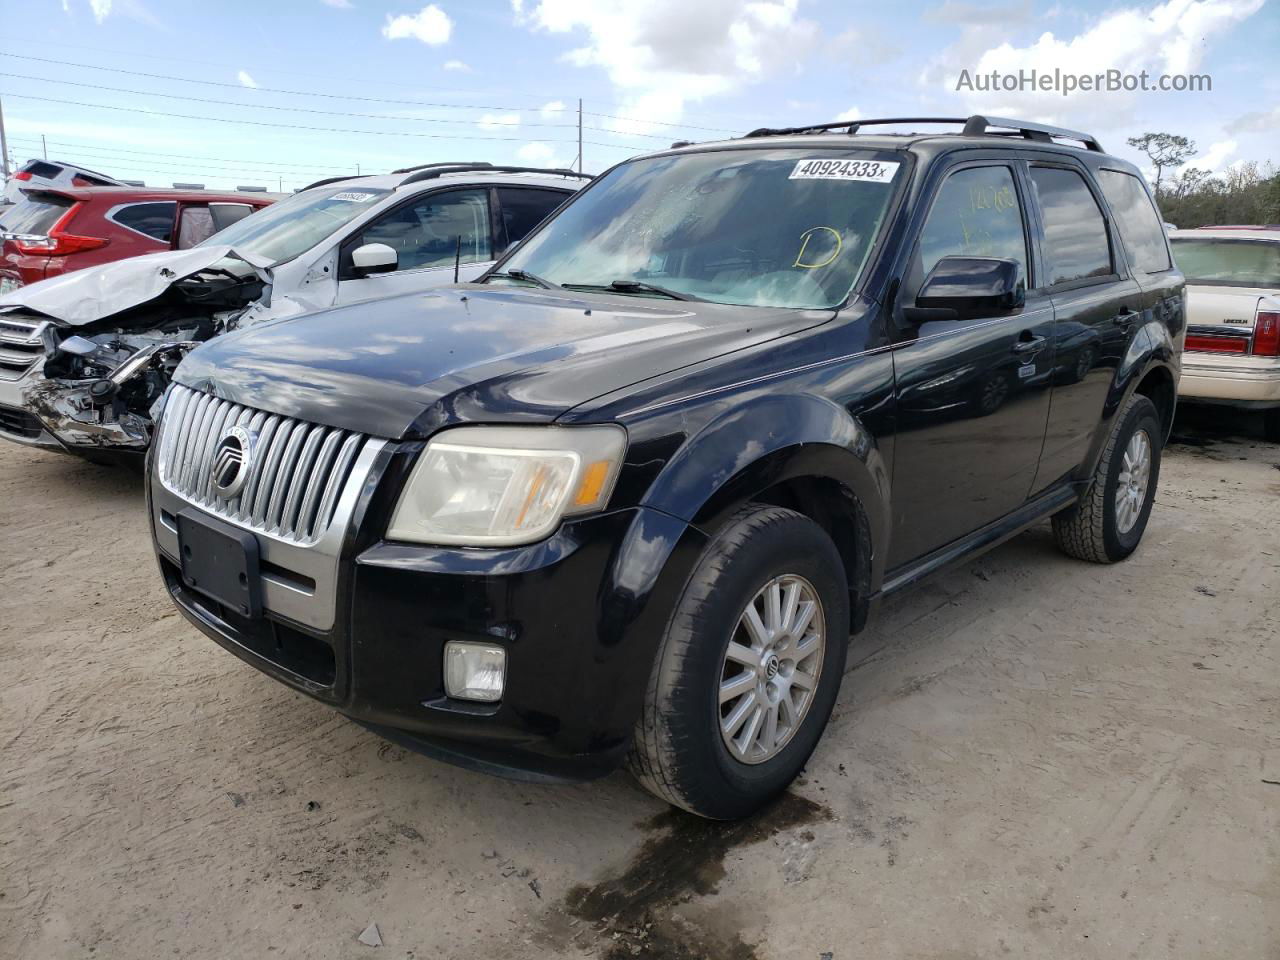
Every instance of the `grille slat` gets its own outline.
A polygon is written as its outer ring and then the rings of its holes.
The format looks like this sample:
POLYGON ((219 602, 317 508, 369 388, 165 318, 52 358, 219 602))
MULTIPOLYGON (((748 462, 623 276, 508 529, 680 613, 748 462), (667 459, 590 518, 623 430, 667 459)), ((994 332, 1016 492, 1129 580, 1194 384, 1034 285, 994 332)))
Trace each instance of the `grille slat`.
POLYGON ((347 482, 355 459, 368 441, 363 435, 270 414, 175 385, 165 407, 158 467, 160 477, 167 487, 190 501, 233 522, 303 544, 313 543, 323 536, 332 522, 338 499, 347 482), (227 501, 214 492, 210 470, 215 451, 228 425, 244 426, 256 435, 250 475, 239 495, 227 501))
POLYGON ((0 379, 14 380, 21 377, 44 356, 45 350, 43 339, 44 328, 48 326, 48 321, 26 322, 7 318, 0 321, 0 379))

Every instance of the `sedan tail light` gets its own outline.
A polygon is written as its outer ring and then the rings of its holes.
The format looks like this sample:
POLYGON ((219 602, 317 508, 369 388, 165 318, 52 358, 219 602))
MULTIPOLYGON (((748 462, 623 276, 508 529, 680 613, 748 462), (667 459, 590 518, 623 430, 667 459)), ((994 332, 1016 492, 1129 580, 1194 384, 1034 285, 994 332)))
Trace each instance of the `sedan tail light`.
POLYGON ((13 235, 12 240, 19 252, 29 255, 63 256, 101 248, 109 244, 109 239, 71 234, 66 232, 66 227, 79 209, 80 203, 71 206, 49 231, 47 236, 21 235, 13 235))
POLYGON ((1243 337, 1234 337, 1188 334, 1185 338, 1184 350, 1191 351, 1213 353, 1238 354, 1247 354, 1249 350, 1249 340, 1243 337))
POLYGON ((1252 347, 1252 355, 1272 357, 1280 356, 1280 312, 1272 311, 1259 311, 1256 316, 1252 347))

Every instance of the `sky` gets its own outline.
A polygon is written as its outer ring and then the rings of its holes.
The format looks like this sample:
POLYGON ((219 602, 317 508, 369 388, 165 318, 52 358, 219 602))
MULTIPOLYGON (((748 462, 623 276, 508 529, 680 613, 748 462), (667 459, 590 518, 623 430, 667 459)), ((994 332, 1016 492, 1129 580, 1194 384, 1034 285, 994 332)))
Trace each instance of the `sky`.
POLYGON ((1280 0, 1169 0, 1163 3, 1038 0, 989 5, 953 0, 867 4, 820 0, 441 0, 217 0, 0 0, 0 98, 13 161, 46 155, 154 186, 189 181, 220 188, 251 184, 290 191, 323 177, 450 159, 565 167, 578 161, 578 101, 583 101, 583 166, 589 173, 678 140, 716 140, 763 126, 788 126, 858 117, 995 115, 1049 122, 1093 133, 1109 151, 1144 164, 1125 138, 1153 130, 1189 136, 1199 149, 1191 164, 1218 173, 1239 162, 1280 162, 1280 0), (956 89, 961 77, 1034 68, 1092 75, 1111 69, 1211 76, 1212 90, 1179 92, 996 92, 956 89))

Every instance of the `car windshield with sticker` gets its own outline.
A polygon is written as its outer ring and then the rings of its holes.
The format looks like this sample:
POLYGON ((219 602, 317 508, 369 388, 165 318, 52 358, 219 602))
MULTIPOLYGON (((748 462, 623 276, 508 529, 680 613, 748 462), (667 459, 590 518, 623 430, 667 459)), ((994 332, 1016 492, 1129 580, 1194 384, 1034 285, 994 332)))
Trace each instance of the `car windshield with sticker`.
POLYGON ((350 221, 366 212, 391 191, 381 188, 361 187, 355 191, 349 184, 309 190, 296 194, 218 232, 200 245, 213 246, 229 245, 242 252, 252 253, 276 263, 290 260, 312 247, 350 221))
POLYGON ((532 282, 529 277, 573 289, 611 288, 646 296, 674 296, 730 304, 796 308, 832 308, 844 302, 862 274, 883 224, 897 184, 905 178, 905 156, 888 151, 774 149, 723 150, 649 158, 622 164, 606 174, 522 246, 500 269, 493 282, 532 282))

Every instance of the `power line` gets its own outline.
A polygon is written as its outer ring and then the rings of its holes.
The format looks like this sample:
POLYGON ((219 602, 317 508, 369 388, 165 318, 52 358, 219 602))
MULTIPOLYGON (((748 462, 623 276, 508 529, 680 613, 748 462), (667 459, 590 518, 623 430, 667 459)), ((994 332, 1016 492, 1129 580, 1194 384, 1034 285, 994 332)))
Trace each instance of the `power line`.
MULTIPOLYGON (((395 105, 462 110, 500 110, 520 112, 540 112, 544 107, 523 107, 429 102, 403 99, 371 97, 259 86, 251 89, 280 94, 395 105)), ((0 55, 22 60, 108 72, 151 79, 167 80, 223 88, 246 89, 242 84, 153 73, 18 54, 0 50, 0 55)), ((600 113, 587 112, 583 115, 628 122, 642 123, 673 128, 732 134, 737 131, 726 128, 660 121, 600 113)), ((124 90, 45 77, 34 78, 15 74, 4 74, 25 79, 93 87, 121 92, 152 95, 214 103, 228 103, 227 101, 207 100, 141 91, 124 90)), ((590 129, 622 135, 665 139, 654 135, 631 133, 595 127, 590 129)), ((298 108, 275 107, 274 109, 295 109, 305 112, 323 113, 327 112, 298 108)), ((239 103, 231 103, 236 106, 261 106, 239 103)), ((375 116, 351 113, 352 116, 375 116)), ((437 119, 433 122, 452 122, 437 119)))
MULTIPOLYGON (((81 156, 90 158, 96 161, 109 161, 126 166, 142 163, 178 171, 185 170, 219 175, 233 173, 250 175, 275 177, 283 175, 314 178, 314 171, 304 171, 294 168, 281 167, 276 169, 269 169, 251 164, 240 166, 201 166, 198 161, 195 167, 185 164, 161 160, 130 158, 101 153, 93 148, 85 147, 73 147, 64 151, 74 156, 81 156)), ((28 138, 9 138, 13 141, 27 144, 26 149, 31 149, 39 145, 39 141, 28 138)), ((354 163, 349 167, 336 167, 331 169, 341 171, 354 170, 354 163)), ((150 172, 161 172, 156 169, 150 172)))
MULTIPOLYGON (((152 151, 142 151, 69 141, 48 140, 49 145, 63 147, 74 150, 85 149, 114 153, 129 154, 138 154, 143 156, 234 163, 243 162, 238 159, 192 155, 171 154, 152 151)), ((308 169, 344 171, 348 167, 335 164, 326 165, 310 164, 291 164, 275 161, 255 161, 253 163, 264 166, 281 166, 296 170, 308 169)), ((33 140, 29 138, 15 138, 17 139, 33 140)))
POLYGON ((325 127, 258 121, 240 118, 224 118, 155 111, 137 108, 100 104, 23 94, 6 93, 6 97, 51 103, 140 114, 150 116, 246 125, 279 129, 292 129, 318 132, 343 133, 376 136, 397 136, 432 139, 467 140, 480 140, 518 142, 568 143, 577 141, 558 138, 526 137, 509 137, 463 134, 458 132, 435 134, 405 131, 388 131, 325 127))
MULTIPOLYGON (((139 90, 49 78, 43 78, 0 71, 0 77, 5 77, 127 94, 158 97, 196 103, 231 106, 241 108, 266 110, 402 122, 407 121, 447 124, 472 124, 472 120, 458 120, 323 110, 313 108, 251 103, 164 93, 155 91, 139 90)), ((493 126, 571 128, 577 125, 570 124, 525 123, 521 121, 507 123, 500 120, 489 120, 489 124, 493 126)))

